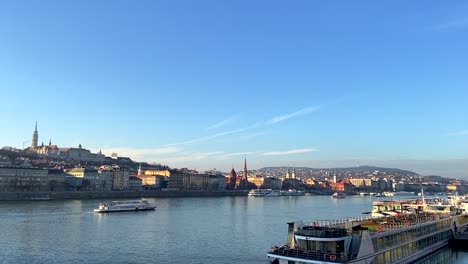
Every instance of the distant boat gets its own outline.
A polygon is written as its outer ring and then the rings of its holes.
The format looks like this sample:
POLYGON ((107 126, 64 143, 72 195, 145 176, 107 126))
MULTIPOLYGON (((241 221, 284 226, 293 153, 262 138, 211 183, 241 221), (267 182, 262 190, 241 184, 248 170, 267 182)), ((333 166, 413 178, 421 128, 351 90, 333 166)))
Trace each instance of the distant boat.
POLYGON ((119 201, 114 201, 106 204, 102 203, 99 204, 98 208, 94 209, 94 212, 101 213, 113 212, 130 211, 134 211, 153 210, 157 207, 145 200, 141 199, 141 200, 119 201))
POLYGON ((281 196, 303 196, 305 195, 304 191, 297 190, 293 189, 289 189, 288 191, 281 191, 281 196))
POLYGON ((346 194, 339 192, 335 192, 331 197, 335 199, 339 199, 346 198, 346 194))
POLYGON ((280 192, 275 190, 269 189, 253 189, 249 191, 248 196, 253 197, 275 197, 280 196, 280 192))
POLYGON ((49 195, 43 195, 39 196, 34 196, 30 197, 30 200, 33 201, 46 201, 51 199, 49 195))
POLYGON ((373 196, 375 197, 386 197, 384 194, 378 193, 373 196))
POLYGON ((415 195, 414 192, 398 191, 399 192, 394 192, 394 196, 413 196, 415 195))

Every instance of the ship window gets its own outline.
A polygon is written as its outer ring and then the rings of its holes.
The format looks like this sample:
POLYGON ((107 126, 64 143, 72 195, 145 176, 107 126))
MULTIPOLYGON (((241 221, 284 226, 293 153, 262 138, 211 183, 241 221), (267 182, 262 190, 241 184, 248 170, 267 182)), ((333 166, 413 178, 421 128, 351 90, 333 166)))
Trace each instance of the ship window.
POLYGON ((344 252, 344 242, 342 239, 341 241, 337 241, 336 244, 336 253, 339 253, 344 252))

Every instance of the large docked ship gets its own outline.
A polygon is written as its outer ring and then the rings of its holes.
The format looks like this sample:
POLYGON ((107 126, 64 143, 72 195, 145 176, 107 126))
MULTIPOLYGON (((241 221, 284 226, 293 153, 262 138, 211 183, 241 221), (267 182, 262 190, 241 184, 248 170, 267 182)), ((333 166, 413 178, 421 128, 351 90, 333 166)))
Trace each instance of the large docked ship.
POLYGON ((396 264, 411 263, 447 245, 449 240, 453 237, 455 233, 466 228, 468 219, 465 215, 456 215, 444 213, 422 212, 413 213, 406 213, 402 212, 391 215, 376 218, 371 216, 330 221, 323 221, 306 224, 302 222, 294 222, 288 223, 288 236, 287 243, 280 247, 274 246, 267 255, 271 263, 278 264, 301 264, 310 263, 321 264, 344 263, 367 264, 384 264, 389 263, 396 264))
POLYGON ((146 200, 142 199, 141 200, 119 201, 114 201, 106 204, 102 203, 99 204, 98 208, 94 209, 94 212, 101 213, 115 212, 130 211, 134 211, 153 210, 157 207, 146 200))
POLYGON ((448 196, 448 200, 449 204, 453 205, 457 207, 460 213, 464 214, 468 214, 468 196, 459 196, 458 193, 452 196, 448 196))

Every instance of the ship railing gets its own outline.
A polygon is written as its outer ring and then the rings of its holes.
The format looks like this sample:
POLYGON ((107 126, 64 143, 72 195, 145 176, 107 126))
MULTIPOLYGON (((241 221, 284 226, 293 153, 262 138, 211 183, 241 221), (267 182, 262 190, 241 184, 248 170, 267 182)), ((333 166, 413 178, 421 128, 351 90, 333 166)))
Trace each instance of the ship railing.
POLYGON ((300 259, 305 259, 323 261, 340 263, 345 262, 349 260, 348 256, 345 252, 337 253, 327 252, 315 251, 311 251, 300 249, 293 249, 286 247, 273 247, 269 253, 288 257, 292 257, 300 259))
POLYGON ((379 233, 384 232, 391 231, 415 225, 421 224, 449 217, 449 215, 443 214, 430 214, 424 213, 419 215, 405 215, 395 216, 389 217, 375 218, 366 223, 368 226, 371 233, 379 233), (374 224, 374 226, 371 225, 374 224))
POLYGON ((317 220, 309 224, 311 225, 310 226, 332 227, 343 227, 347 225, 345 224, 356 222, 361 222, 367 220, 372 219, 372 215, 368 215, 364 216, 361 216, 345 218, 329 220, 317 220))
POLYGON ((296 235, 309 236, 309 237, 330 238, 335 238, 344 237, 348 236, 352 234, 352 231, 348 229, 343 228, 331 227, 318 227, 308 226, 295 232, 296 235))
POLYGON ((421 213, 417 214, 402 214, 398 216, 391 216, 375 218, 370 215, 338 219, 330 220, 317 220, 307 225, 309 226, 318 227, 340 228, 344 228, 348 229, 355 223, 373 223, 376 225, 375 230, 370 229, 371 232, 383 232, 398 229, 407 226, 414 225, 449 217, 449 214, 433 213, 421 213))

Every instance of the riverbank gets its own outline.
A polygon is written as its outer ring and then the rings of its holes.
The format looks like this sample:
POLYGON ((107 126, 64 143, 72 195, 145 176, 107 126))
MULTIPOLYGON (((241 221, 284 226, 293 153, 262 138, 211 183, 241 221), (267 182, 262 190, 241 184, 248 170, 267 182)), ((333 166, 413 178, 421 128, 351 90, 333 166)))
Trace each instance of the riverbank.
POLYGON ((172 191, 153 191, 119 191, 97 192, 87 192, 83 191, 69 192, 0 192, 0 201, 14 201, 37 200, 59 200, 82 199, 110 199, 133 198, 162 198, 185 197, 211 197, 234 196, 246 196, 248 192, 244 191, 172 191))

